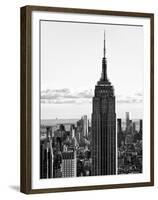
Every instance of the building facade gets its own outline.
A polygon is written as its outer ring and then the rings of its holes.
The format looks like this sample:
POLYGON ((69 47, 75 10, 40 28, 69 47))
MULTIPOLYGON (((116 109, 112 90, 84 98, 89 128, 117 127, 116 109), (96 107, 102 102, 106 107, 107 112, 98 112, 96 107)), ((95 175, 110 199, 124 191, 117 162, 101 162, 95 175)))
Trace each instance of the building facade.
POLYGON ((76 172, 77 174, 77 170, 76 166, 77 162, 76 157, 76 151, 66 151, 62 153, 62 163, 61 167, 62 171, 62 177, 75 177, 77 176, 76 172))
POLYGON ((113 87, 107 77, 107 62, 105 54, 106 54, 105 41, 105 32, 104 35, 104 50, 102 62, 102 71, 100 80, 98 81, 96 87, 95 85, 95 90, 93 99, 92 118, 92 174, 93 176, 102 175, 111 175, 116 174, 116 125, 115 102, 115 98, 114 91, 113 87))
POLYGON ((46 129, 46 138, 47 136, 46 140, 41 140, 40 143, 40 176, 41 180, 43 178, 53 178, 53 152, 52 143, 51 132, 51 128, 49 127, 47 128, 46 129))

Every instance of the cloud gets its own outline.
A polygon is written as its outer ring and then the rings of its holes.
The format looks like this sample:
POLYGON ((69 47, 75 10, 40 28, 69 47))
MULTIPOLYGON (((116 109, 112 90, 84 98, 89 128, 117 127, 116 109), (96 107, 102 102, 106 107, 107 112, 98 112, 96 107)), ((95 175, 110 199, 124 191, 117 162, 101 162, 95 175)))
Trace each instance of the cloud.
MULTIPOLYGON (((64 89, 60 89, 50 90, 51 89, 43 90, 41 93, 41 103, 44 104, 75 104, 92 103, 93 92, 92 90, 74 91, 76 92, 71 91, 67 88, 62 88, 64 89)), ((143 101, 143 97, 142 93, 138 92, 130 96, 124 96, 120 94, 116 96, 116 99, 117 103, 121 104, 126 103, 142 103, 143 101)))
POLYGON ((62 89, 50 90, 51 89, 43 90, 41 93, 41 99, 45 99, 46 101, 46 99, 50 100, 53 99, 57 99, 66 95, 69 95, 70 94, 70 90, 66 88, 62 89))
POLYGON ((51 89, 43 90, 41 93, 41 103, 46 103, 51 104, 49 103, 56 104, 73 104, 90 103, 92 98, 93 94, 91 90, 86 90, 78 92, 72 92, 67 88, 62 89, 50 90, 51 89))
POLYGON ((144 95, 142 93, 138 92, 134 94, 136 95, 134 96, 137 96, 142 97, 144 95))
POLYGON ((93 97, 93 93, 90 89, 90 91, 86 90, 82 92, 79 92, 78 95, 82 98, 91 99, 93 97))
POLYGON ((52 104, 73 104, 77 102, 74 100, 55 100, 51 99, 47 100, 46 99, 42 99, 41 102, 41 103, 45 104, 43 103, 52 104))
POLYGON ((120 104, 127 103, 133 103, 131 104, 138 103, 142 103, 143 101, 143 94, 139 92, 135 93, 133 95, 129 96, 118 95, 117 98, 117 103, 122 103, 120 104))
POLYGON ((136 99, 132 98, 134 99, 131 98, 130 100, 126 99, 123 99, 117 100, 117 103, 142 103, 144 101, 141 99, 136 99))

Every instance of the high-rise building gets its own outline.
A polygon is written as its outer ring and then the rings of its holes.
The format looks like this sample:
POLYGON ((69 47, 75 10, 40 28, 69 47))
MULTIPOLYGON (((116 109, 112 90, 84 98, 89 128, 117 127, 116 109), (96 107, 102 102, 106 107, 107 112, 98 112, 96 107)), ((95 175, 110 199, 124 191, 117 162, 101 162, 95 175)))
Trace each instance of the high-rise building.
POLYGON ((140 125, 139 129, 139 133, 142 134, 142 130, 143 122, 141 119, 139 122, 140 123, 139 127, 140 125))
POLYGON ((87 137, 88 135, 88 120, 86 115, 84 115, 82 119, 83 119, 83 133, 84 137, 87 137))
POLYGON ((51 128, 49 127, 47 127, 47 139, 45 141, 41 141, 40 144, 40 178, 53 178, 53 155, 54 157, 53 152, 52 143, 51 132, 51 128))
POLYGON ((129 112, 126 112, 126 132, 129 133, 130 131, 130 121, 129 112))
POLYGON ((136 123, 134 122, 132 122, 132 134, 135 134, 136 130, 136 123))
POLYGON ((117 148, 119 148, 122 144, 124 141, 125 140, 123 131, 122 130, 122 119, 118 118, 120 119, 117 119, 117 148))
POLYGON ((53 169, 53 178, 58 178, 62 177, 61 162, 62 164, 62 153, 60 152, 55 152, 54 156, 53 169))
POLYGON ((111 175, 116 174, 116 125, 115 102, 115 98, 114 91, 113 87, 107 77, 107 61, 105 55, 106 48, 105 47, 105 31, 104 34, 104 50, 102 62, 102 72, 100 80, 98 81, 96 86, 95 87, 95 93, 93 98, 92 119, 92 175, 96 176, 97 175, 111 175))
POLYGON ((122 121, 119 117, 117 120, 117 131, 118 133, 122 132, 122 121))
POLYGON ((77 175, 77 164, 76 153, 75 149, 73 152, 73 150, 69 151, 70 150, 63 152, 62 153, 62 162, 61 167, 62 173, 62 177, 76 177, 77 175))
POLYGON ((81 134, 81 137, 86 137, 87 139, 88 135, 88 124, 89 126, 88 122, 87 115, 84 115, 77 123, 77 125, 78 129, 81 134))

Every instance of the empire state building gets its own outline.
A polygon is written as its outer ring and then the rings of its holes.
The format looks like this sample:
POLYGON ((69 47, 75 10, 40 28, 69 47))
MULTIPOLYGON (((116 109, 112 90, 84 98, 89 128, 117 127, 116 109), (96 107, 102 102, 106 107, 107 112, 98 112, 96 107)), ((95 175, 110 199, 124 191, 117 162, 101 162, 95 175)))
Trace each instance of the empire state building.
POLYGON ((116 174, 116 123, 115 102, 115 98, 114 91, 113 87, 108 79, 107 74, 107 62, 106 58, 105 35, 105 31, 104 33, 104 47, 103 51, 102 68, 101 78, 100 79, 95 87, 94 95, 93 99, 92 118, 92 174, 93 176, 102 175, 111 175, 116 174))

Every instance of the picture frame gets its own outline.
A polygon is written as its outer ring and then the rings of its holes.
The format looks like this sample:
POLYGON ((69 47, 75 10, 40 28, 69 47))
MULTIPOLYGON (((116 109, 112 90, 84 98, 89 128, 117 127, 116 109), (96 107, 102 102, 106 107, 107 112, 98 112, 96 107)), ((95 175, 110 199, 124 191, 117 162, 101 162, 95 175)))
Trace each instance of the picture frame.
MULTIPOLYGON (((150 13, 144 13, 120 11, 82 9, 70 8, 35 6, 26 6, 21 8, 21 76, 21 125, 20 148, 20 191, 26 194, 75 191, 94 190, 122 188, 135 187, 154 186, 154 14, 150 13), (141 158, 144 166, 139 177, 136 173, 136 176, 132 170, 133 175, 124 175, 126 180, 120 181, 123 175, 119 175, 112 172, 107 173, 107 175, 112 175, 115 180, 115 175, 119 178, 116 182, 106 175, 106 172, 102 172, 105 166, 100 169, 96 165, 96 169, 93 168, 95 157, 93 151, 92 158, 92 165, 93 171, 97 171, 98 178, 96 177, 80 177, 60 179, 50 179, 55 175, 49 176, 45 179, 40 179, 39 171, 38 167, 40 158, 40 150, 39 146, 40 142, 39 137, 40 132, 39 129, 41 121, 41 99, 44 97, 40 95, 42 83, 41 74, 42 73, 41 66, 43 67, 44 54, 42 49, 51 48, 49 47, 44 47, 45 38, 50 38, 44 35, 44 31, 52 33, 55 29, 54 25, 49 25, 50 28, 41 24, 41 21, 46 22, 53 19, 62 27, 64 22, 73 22, 78 29, 80 22, 91 24, 92 30, 96 31, 93 25, 96 24, 113 25, 115 30, 115 25, 129 24, 132 28, 136 25, 142 27, 140 38, 142 38, 141 55, 143 55, 141 59, 143 60, 142 68, 144 72, 142 82, 143 91, 147 91, 147 93, 143 93, 143 120, 146 120, 146 127, 143 121, 143 140, 138 141, 143 143, 143 156, 141 158), (143 174, 146 167, 146 175, 143 174), (146 151, 148 155, 145 155, 144 151, 146 151), (38 173, 35 175, 36 169, 38 173), (72 181, 72 185, 68 183, 72 181), (36 125, 36 119, 38 122, 36 125), (76 179, 81 181, 75 181, 76 179), (33 127, 38 127, 37 129, 33 127)), ((115 168, 118 161, 118 147, 116 141, 114 147, 117 149, 117 155, 111 163, 115 163, 114 169, 118 172, 115 168)), ((99 84, 101 85, 105 83, 111 85, 107 81, 103 71, 99 84)), ((66 32, 62 32, 58 35, 56 31, 56 39, 63 36, 65 38, 69 34, 66 32)), ((72 37, 74 29, 66 25, 61 30, 71 30, 70 36, 72 37)), ((107 50, 105 47, 105 42, 107 35, 108 35, 104 27, 104 55, 107 50)), ((103 70, 106 65, 105 55, 102 62, 103 70)), ((100 143, 93 143, 93 148, 102 144, 100 143)), ((92 132, 97 132, 94 126, 92 125, 92 132)), ((71 42, 67 47, 69 52, 72 53, 70 50, 71 42)), ((92 122, 94 125, 95 121, 95 114, 94 114, 92 122)), ((64 85, 64 80, 61 78, 60 82, 64 85)), ((79 54, 83 55, 80 48, 79 54)), ((81 40, 77 34, 77 40, 81 40)), ((60 46, 56 45, 56 49, 60 48, 60 46)), ((55 102, 51 99, 48 100, 52 101, 47 103, 55 102)), ((103 153, 100 159, 103 160, 103 153)), ((88 37, 83 41, 88 41, 88 37)), ((132 80, 137 80, 135 76, 132 80)), ((127 173, 131 173, 128 170, 126 169, 127 173)), ((84 27, 83 30, 89 30, 84 27)), ((137 39, 137 33, 134 38, 137 39)), ((116 137, 118 136, 115 129, 116 137)), ((96 136, 92 136, 93 140, 96 136)), ((106 159, 100 163, 104 163, 106 159)), ((99 67, 99 73, 101 71, 99 67)), ((46 96, 46 102, 48 99, 46 96)), ((103 149, 99 151, 103 152, 103 149)), ((47 42, 50 43, 49 39, 47 42)))

